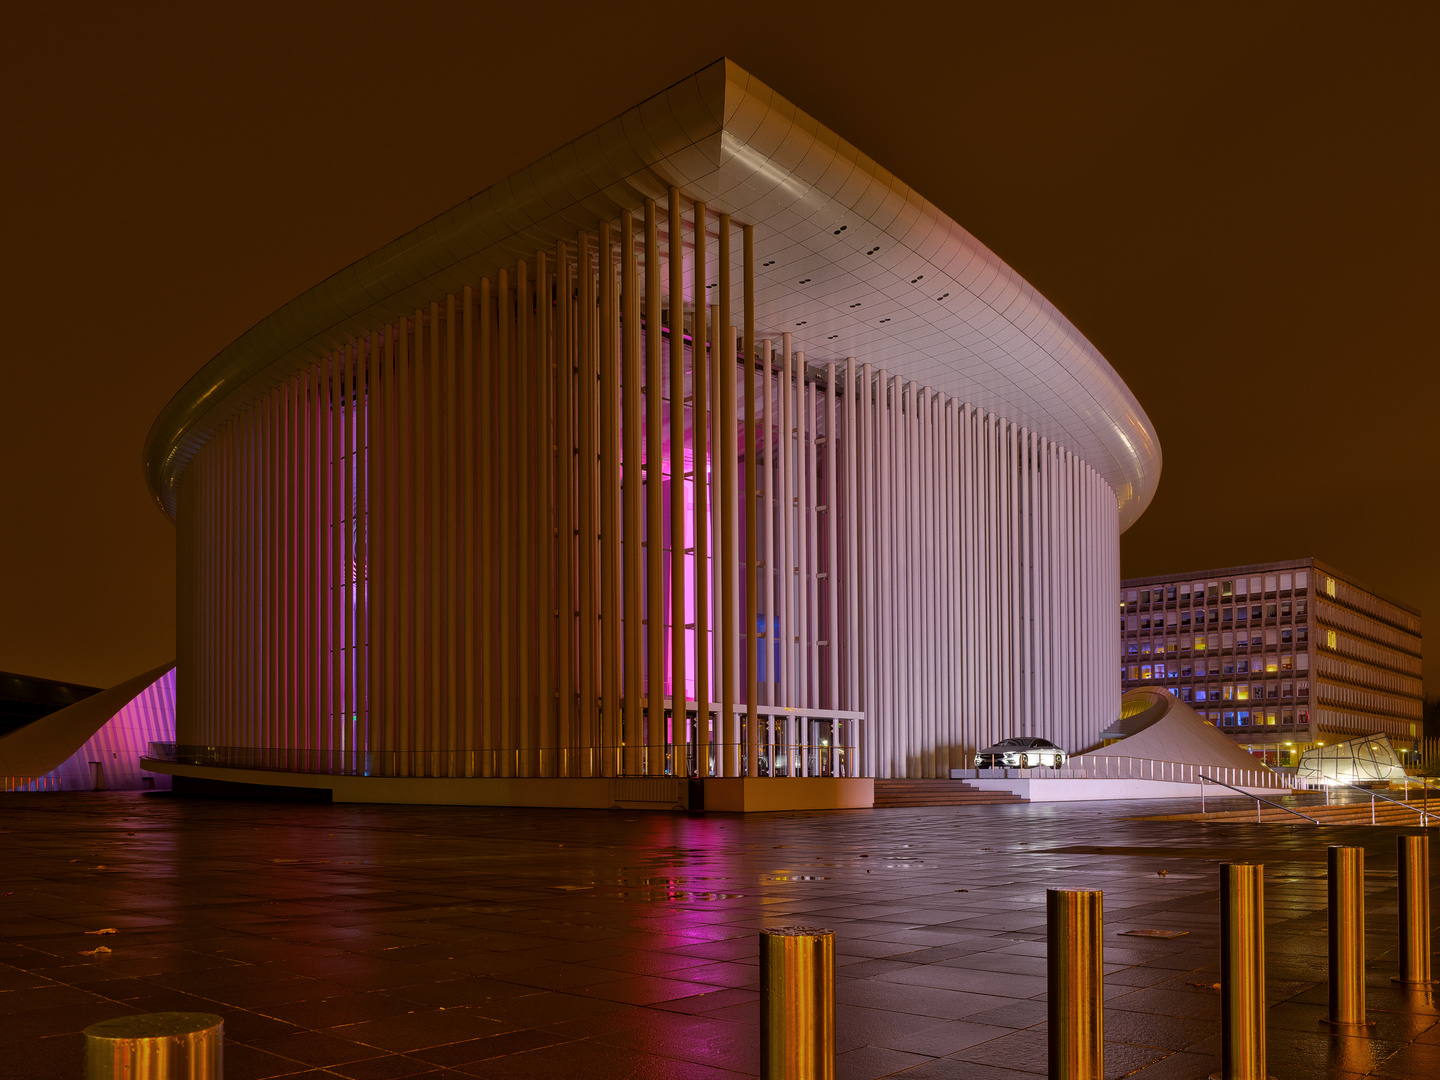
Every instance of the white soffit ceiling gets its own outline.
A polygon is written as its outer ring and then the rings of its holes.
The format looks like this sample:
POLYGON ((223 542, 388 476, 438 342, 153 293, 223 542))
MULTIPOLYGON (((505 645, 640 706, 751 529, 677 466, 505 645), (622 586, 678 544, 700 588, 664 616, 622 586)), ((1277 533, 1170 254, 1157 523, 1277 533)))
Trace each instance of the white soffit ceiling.
MULTIPOLYGON (((1153 497, 1161 470, 1161 448, 1150 420, 1113 368, 1064 316, 976 238, 868 157, 729 60, 721 60, 509 177, 322 282, 258 324, 208 363, 163 410, 146 440, 145 463, 152 494, 173 515, 175 479, 205 439, 243 405, 331 349, 544 249, 656 198, 663 218, 668 187, 755 228, 757 339, 789 333, 810 364, 853 357, 1021 424, 1074 452, 1104 477, 1116 494, 1122 531, 1137 519, 1153 497)), ((732 251, 738 312, 740 246, 737 228, 732 251)), ((715 280, 718 244, 709 243, 709 280, 715 280)))

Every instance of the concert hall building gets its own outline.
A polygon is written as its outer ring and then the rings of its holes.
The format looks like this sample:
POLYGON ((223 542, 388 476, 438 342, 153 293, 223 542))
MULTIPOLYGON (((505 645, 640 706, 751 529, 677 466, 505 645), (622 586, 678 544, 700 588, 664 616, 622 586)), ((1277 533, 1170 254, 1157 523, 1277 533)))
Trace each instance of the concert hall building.
POLYGON ((736 66, 722 59, 327 279, 266 318, 205 365, 161 412, 146 441, 147 482, 178 532, 177 743, 146 764, 193 788, 222 781, 327 791, 337 800, 589 806, 704 805, 712 810, 869 805, 874 778, 945 778, 991 741, 1033 733, 1082 752, 1119 716, 1118 538, 1152 500, 1162 465, 1156 433, 1137 400, 1091 342, 1001 259, 875 161, 736 66))

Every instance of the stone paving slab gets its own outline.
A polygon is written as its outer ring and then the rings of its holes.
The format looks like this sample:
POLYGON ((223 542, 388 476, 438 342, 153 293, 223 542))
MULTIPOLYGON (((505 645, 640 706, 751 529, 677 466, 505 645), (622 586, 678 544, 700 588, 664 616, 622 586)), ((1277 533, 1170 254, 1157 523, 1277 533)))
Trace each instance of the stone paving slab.
POLYGON ((1433 994, 1395 988, 1395 838, 1398 828, 1139 820, 1176 804, 1042 804, 864 810, 755 816, 198 801, 157 793, 0 794, 0 1075, 47 1080, 80 1076, 81 1029, 106 1017, 175 1009, 217 1012, 226 1018, 228 1080, 453 1078, 737 1078, 758 1074, 758 928, 795 922, 833 926, 837 941, 837 1047, 840 1080, 1017 1080, 1046 1073, 1045 892, 1050 886, 1105 891, 1106 1077, 1199 1080, 1219 1065, 1217 863, 1231 859, 1266 863, 1270 1072, 1281 1080, 1321 1076, 1407 1080, 1440 1075, 1440 1017, 1433 994), (1374 1031, 1361 1037, 1325 1032, 1325 846, 1335 842, 1367 847, 1367 981, 1374 1031), (1182 938, 1119 937, 1127 929, 1186 930, 1182 938))

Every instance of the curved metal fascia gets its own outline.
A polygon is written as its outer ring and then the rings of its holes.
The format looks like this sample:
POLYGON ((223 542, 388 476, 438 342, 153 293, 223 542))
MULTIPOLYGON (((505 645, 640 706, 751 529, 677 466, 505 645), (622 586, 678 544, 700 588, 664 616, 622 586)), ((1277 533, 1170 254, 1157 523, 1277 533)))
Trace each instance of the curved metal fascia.
POLYGON ((756 227, 756 318, 765 331, 787 329, 811 360, 852 355, 1018 423, 1074 453, 1105 478, 1116 498, 1121 531, 1142 514, 1158 484, 1163 459, 1153 425, 1123 380, 1079 330, 1002 260, 932 204, 854 147, 730 61, 721 60, 532 164, 320 283, 255 326, 199 371, 161 412, 146 438, 144 461, 150 493, 173 516, 176 480, 204 441, 240 408, 332 349, 535 253, 679 186, 690 196, 756 227), (797 266, 823 270, 825 294, 797 287, 797 266), (872 258, 861 254, 872 238, 884 249, 872 258), (866 301, 862 313, 849 306, 849 290, 866 301))

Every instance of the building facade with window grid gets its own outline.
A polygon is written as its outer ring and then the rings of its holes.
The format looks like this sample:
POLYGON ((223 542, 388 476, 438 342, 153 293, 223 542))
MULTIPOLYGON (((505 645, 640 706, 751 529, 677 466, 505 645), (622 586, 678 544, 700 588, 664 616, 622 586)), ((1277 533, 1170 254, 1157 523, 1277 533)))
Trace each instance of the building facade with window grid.
POLYGON ((1293 765, 1305 749, 1358 736, 1384 734, 1408 757, 1420 747, 1423 705, 1421 616, 1418 610, 1381 595, 1319 561, 1308 559, 1127 579, 1121 583, 1122 688, 1159 685, 1190 704, 1211 723, 1272 765, 1293 765))

